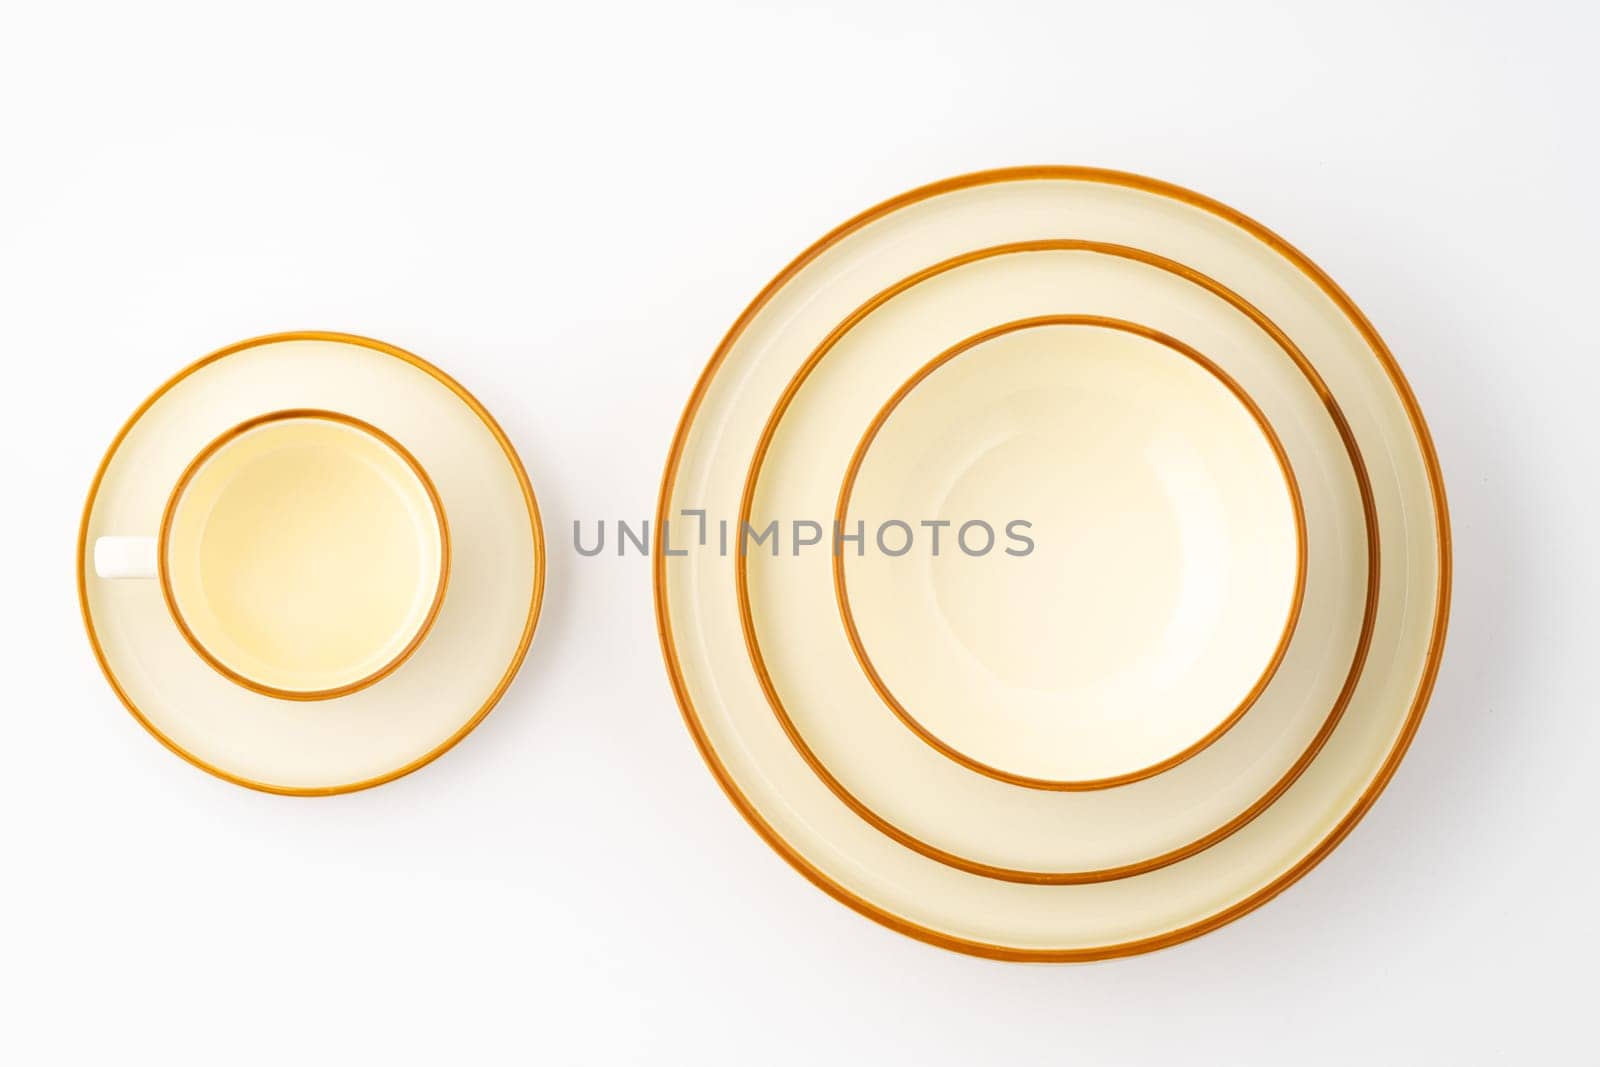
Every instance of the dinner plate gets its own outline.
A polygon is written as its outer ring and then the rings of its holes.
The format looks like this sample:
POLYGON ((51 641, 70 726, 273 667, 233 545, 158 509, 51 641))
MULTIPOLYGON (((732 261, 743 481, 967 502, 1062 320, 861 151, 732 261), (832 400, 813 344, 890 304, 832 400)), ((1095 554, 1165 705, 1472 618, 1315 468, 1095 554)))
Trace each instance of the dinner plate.
MULTIPOLYGON (((668 459, 657 517, 655 579, 663 652, 690 731, 728 795, 768 842, 826 892, 886 925, 948 948, 1011 959, 1077 960, 1140 952, 1200 934, 1259 905, 1305 872, 1346 834, 1391 776, 1420 719, 1441 655, 1449 591, 1449 533, 1441 480, 1425 426, 1402 376, 1370 325, 1327 277, 1274 234, 1211 200, 1146 178, 1082 168, 1027 168, 968 176, 916 190, 858 216, 821 240, 781 273, 736 323, 694 390, 668 459), (666 524, 688 512, 735 516, 757 441, 799 366, 869 299, 932 265, 980 249, 1043 239, 1085 240, 1143 250, 1214 279, 1277 326, 1310 361, 1340 406, 1369 472, 1380 572, 1366 663, 1315 759, 1261 812, 1183 859, 1134 875, 1084 884, 1031 884, 964 870, 910 848, 861 817, 817 773, 771 709, 745 650, 734 561, 708 550, 666 554, 666 524)), ((1219 752, 1250 726, 1260 705, 1213 745, 1152 783, 1219 752)), ((1309 573, 1301 628, 1312 622, 1315 576, 1309 573)), ((875 394, 879 403, 899 384, 891 377, 875 394)), ((1024 796, 1051 795, 991 781, 1024 796)), ((1317 549, 1307 492, 1313 566, 1317 549)), ((1273 419, 1291 454, 1289 430, 1273 419)))
POLYGON ((262 337, 222 349, 185 368, 147 399, 113 440, 91 485, 78 538, 78 585, 84 620, 93 650, 110 684, 135 718, 174 753, 224 780, 275 793, 321 796, 379 785, 424 765, 460 741, 493 707, 518 671, 533 637, 542 595, 545 561, 538 507, 527 474, 509 440, 484 407, 453 379, 417 356, 381 342, 343 334, 304 331, 262 337), (155 533, 173 490, 197 455, 229 431, 285 409, 339 413, 398 443, 426 477, 448 523, 449 576, 422 638, 393 669, 349 694, 314 700, 282 699, 235 683, 186 641, 156 582, 108 580, 95 575, 94 545, 103 536, 155 533))
MULTIPOLYGON (((876 294, 835 328, 798 369, 765 424, 746 477, 740 516, 827 512, 850 486, 851 441, 832 427, 867 425, 879 403, 929 352, 958 351, 974 330, 1055 310, 1109 312, 1125 325, 1132 315, 1215 353, 1282 434, 1290 469, 1298 471, 1308 531, 1305 603, 1283 663, 1246 716, 1209 747, 1157 774, 1111 782, 1070 783, 1018 777, 984 766, 984 778, 963 772, 971 763, 923 732, 847 649, 850 613, 841 632, 830 596, 845 588, 842 574, 871 558, 844 552, 830 560, 823 554, 774 559, 755 552, 735 562, 741 617, 750 657, 775 718, 823 783, 873 827, 928 857, 986 876, 1047 885, 1100 881, 1158 868, 1202 849, 1259 814, 1303 771, 1339 720, 1364 662, 1376 605, 1379 558, 1368 550, 1375 521, 1364 465, 1341 409, 1301 352, 1260 312, 1210 278, 1133 248, 1079 240, 1044 240, 972 250, 918 272, 876 294)), ((995 555, 972 561, 1023 584, 1036 580, 1035 561, 995 555)), ((938 695, 962 681, 932 653, 923 663, 938 695)), ((925 587, 900 602, 909 617, 942 615, 925 587)), ((1081 524, 1067 511, 1053 529, 1034 531, 1042 543, 1067 540, 1081 524)), ((967 712, 977 723, 1009 711, 985 706, 967 712)), ((894 473, 894 490, 915 485, 915 475, 894 473)), ((921 465, 938 480, 941 467, 925 455, 921 465)), ((970 396, 984 388, 973 381, 959 391, 970 396)), ((990 378, 1007 395, 1012 383, 990 378)))

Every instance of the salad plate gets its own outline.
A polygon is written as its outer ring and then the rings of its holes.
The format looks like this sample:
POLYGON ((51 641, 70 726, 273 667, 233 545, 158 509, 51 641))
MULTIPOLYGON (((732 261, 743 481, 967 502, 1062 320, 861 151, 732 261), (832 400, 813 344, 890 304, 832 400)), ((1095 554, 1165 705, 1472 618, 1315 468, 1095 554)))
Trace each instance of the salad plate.
MULTIPOLYGON (((1080 574, 1137 573, 1147 560, 1125 549, 1139 531, 1117 532, 1096 556, 1079 560, 1080 528, 1123 527, 1120 517, 1080 513, 1051 442, 1015 477, 984 471, 978 482, 1002 516, 1027 512, 1036 549, 1028 555, 944 556, 841 551, 776 558, 754 551, 733 561, 748 657, 774 716, 818 778, 862 819, 911 849, 961 869, 1013 881, 1060 885, 1107 880, 1173 863, 1243 825, 1290 785, 1335 727, 1366 659, 1380 571, 1366 472, 1342 411, 1298 349, 1266 318, 1210 279, 1117 246, 1048 240, 968 252, 887 287, 846 318, 801 365, 766 421, 745 480, 739 519, 758 527, 771 516, 833 510, 846 498, 879 418, 919 375, 977 337, 1037 338, 1035 329, 1014 330, 1054 308, 1122 324, 1119 339, 1135 328, 1218 355, 1225 373, 1282 443, 1306 562, 1282 659, 1240 704, 1196 749, 1146 773, 1072 783, 976 763, 919 724, 930 711, 990 735, 1026 737, 1052 710, 1071 729, 1076 708, 1014 683, 992 700, 978 698, 997 675, 982 656, 1064 660, 1056 600, 1074 601, 1065 622, 1093 640, 1104 616, 1126 610, 1119 590, 1072 588, 1080 574), (901 707, 875 674, 853 627, 846 573, 910 572, 879 616, 892 626, 934 643, 943 627, 953 640, 912 662, 932 682, 917 713, 901 707), (971 600, 947 611, 935 582, 916 580, 937 565, 970 573, 964 586, 996 599, 981 631, 971 600), (866 427, 860 444, 833 429, 842 424, 866 427)), ((1072 410, 1074 398, 1014 392, 1015 383, 980 361, 951 397, 963 407, 940 424, 944 441, 966 440, 966 402, 993 388, 1009 405, 1072 410)), ((952 479, 931 440, 886 480, 888 492, 926 499, 925 477, 949 500, 952 479)), ((986 460, 1002 440, 1011 467, 1038 438, 999 437, 981 423, 976 434, 986 460)), ((1080 735, 1136 733, 1164 708, 1105 726, 1091 717, 1080 735)), ((1204 443, 1180 439, 1165 449, 1187 465, 1204 443)), ((1209 503, 1207 482, 1185 475, 1176 487, 1209 503)), ((1215 576, 1183 574, 1177 585, 1191 598, 1215 576)), ((1055 368, 1071 361, 1071 348, 1041 352, 1055 368)), ((1206 560, 1205 565, 1250 569, 1249 561, 1206 560)))

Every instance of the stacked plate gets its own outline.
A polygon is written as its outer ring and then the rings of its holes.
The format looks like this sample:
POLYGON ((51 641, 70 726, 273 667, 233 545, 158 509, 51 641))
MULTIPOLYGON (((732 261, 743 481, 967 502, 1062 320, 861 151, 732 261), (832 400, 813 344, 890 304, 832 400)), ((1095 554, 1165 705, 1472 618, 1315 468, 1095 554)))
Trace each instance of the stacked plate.
POLYGON ((1266 901, 1309 869, 1349 831, 1391 776, 1419 722, 1441 656, 1449 596, 1449 530, 1441 477, 1422 416, 1394 360, 1362 314, 1318 268, 1266 228, 1211 200, 1151 179, 1085 168, 1037 167, 974 174, 912 191, 846 222, 788 265, 739 318, 695 387, 669 455, 657 516, 655 584, 663 652, 688 725, 718 781, 764 839, 823 890, 887 926, 950 949, 1015 960, 1087 960, 1147 951, 1205 933, 1266 901))

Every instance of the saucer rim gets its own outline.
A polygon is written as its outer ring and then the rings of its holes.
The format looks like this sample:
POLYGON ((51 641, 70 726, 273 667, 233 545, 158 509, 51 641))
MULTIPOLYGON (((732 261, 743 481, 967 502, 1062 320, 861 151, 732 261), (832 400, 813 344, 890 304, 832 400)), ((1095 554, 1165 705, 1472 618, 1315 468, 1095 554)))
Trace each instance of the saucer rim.
POLYGON ((1443 474, 1431 433, 1408 380, 1374 326, 1336 282, 1301 251, 1263 224, 1220 202, 1176 184, 1128 172, 1080 165, 1035 164, 971 172, 917 187, 864 210, 824 234, 782 268, 738 315, 697 377, 684 406, 665 463, 658 496, 652 577, 658 638, 672 688, 691 738, 724 793, 761 839, 813 885, 861 915, 908 937, 963 954, 1016 962, 1083 962, 1128 956, 1160 949, 1198 937, 1257 909, 1303 877, 1339 845, 1382 794, 1409 749, 1436 684, 1447 634, 1453 575, 1452 537, 1443 474), (1427 481, 1433 512, 1433 542, 1437 552, 1433 612, 1420 674, 1398 732, 1369 781, 1327 833, 1288 868, 1245 897, 1204 918, 1149 937, 1083 948, 1039 949, 1011 946, 952 935, 901 916, 840 884, 792 846, 743 793, 700 722, 676 650, 667 600, 664 531, 672 492, 694 418, 726 356, 757 314, 803 269, 852 233, 898 210, 943 194, 984 185, 1026 180, 1066 180, 1122 186, 1181 202, 1232 224, 1264 244, 1315 285, 1347 318, 1383 371, 1409 425, 1427 481))
POLYGON ((133 718, 165 748, 200 770, 238 786, 279 796, 314 797, 346 794, 373 788, 406 776, 434 761, 465 738, 496 706, 520 670, 533 639, 541 611, 545 584, 547 551, 537 499, 524 466, 508 436, 477 398, 447 373, 421 357, 387 342, 341 331, 303 330, 264 334, 224 346, 192 362, 167 379, 138 406, 118 430, 98 464, 87 493, 81 515, 74 561, 81 618, 98 666, 114 693, 133 718), (482 705, 454 732, 429 751, 388 772, 352 782, 323 786, 286 786, 239 776, 191 753, 160 731, 130 698, 113 672, 96 631, 89 603, 86 557, 90 520, 105 475, 123 441, 157 401, 191 375, 216 362, 249 349, 298 340, 349 344, 392 357, 432 377, 466 405, 496 440, 516 476, 530 521, 533 549, 533 581, 528 614, 518 645, 503 675, 482 705))

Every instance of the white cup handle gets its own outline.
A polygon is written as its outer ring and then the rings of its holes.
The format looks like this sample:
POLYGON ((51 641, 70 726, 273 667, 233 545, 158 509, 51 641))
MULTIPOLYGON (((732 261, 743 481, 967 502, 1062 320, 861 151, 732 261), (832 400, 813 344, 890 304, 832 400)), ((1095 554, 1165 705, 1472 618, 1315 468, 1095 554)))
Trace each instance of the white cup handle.
POLYGON ((97 577, 110 579, 154 579, 157 575, 157 558, 156 539, 152 537, 104 536, 96 539, 94 546, 94 566, 97 577))

